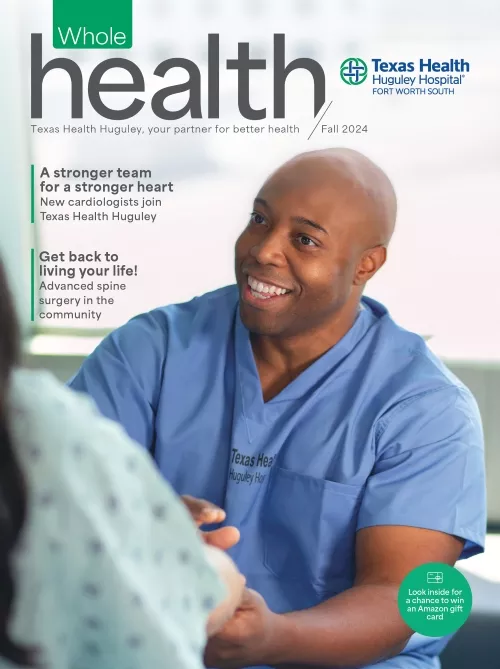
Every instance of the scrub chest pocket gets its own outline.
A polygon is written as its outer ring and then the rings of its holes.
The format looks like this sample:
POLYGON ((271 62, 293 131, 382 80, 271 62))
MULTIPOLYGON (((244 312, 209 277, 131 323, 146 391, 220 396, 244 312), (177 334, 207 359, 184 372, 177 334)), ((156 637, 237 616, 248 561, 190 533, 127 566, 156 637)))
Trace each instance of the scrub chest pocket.
POLYGON ((348 581, 354 579, 354 547, 357 518, 363 487, 329 481, 275 467, 271 473, 263 505, 263 524, 264 566, 278 578, 287 581, 303 581, 305 577, 309 578, 315 589, 333 594, 350 586, 348 581))

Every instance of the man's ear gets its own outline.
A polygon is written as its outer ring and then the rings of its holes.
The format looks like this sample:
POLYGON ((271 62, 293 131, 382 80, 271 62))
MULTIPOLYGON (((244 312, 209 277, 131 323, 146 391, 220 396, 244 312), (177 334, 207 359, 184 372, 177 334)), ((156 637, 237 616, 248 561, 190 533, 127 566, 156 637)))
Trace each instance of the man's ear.
POLYGON ((359 262, 356 271, 354 279, 354 285, 365 285, 385 263, 387 256, 387 248, 384 246, 377 246, 364 252, 362 257, 359 262))

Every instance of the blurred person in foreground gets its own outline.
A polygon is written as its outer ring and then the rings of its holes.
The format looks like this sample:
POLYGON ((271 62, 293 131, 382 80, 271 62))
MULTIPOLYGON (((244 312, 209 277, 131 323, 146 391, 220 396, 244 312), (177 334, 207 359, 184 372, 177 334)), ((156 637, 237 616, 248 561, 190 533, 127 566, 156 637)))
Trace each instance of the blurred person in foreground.
MULTIPOLYGON (((117 421, 154 456, 159 469, 178 493, 204 498, 226 510, 226 523, 240 528, 242 540, 229 551, 252 589, 235 615, 208 644, 205 659, 209 667, 315 666, 354 667, 377 665, 380 669, 439 668, 438 656, 448 640, 414 636, 399 614, 396 596, 402 579, 415 567, 430 562, 454 563, 483 551, 486 522, 483 434, 477 406, 469 390, 430 352, 422 338, 399 327, 382 304, 364 295, 365 286, 384 264, 396 219, 396 197, 389 178, 365 156, 350 150, 332 149, 299 155, 272 173, 260 190, 235 250, 236 283, 181 304, 162 307, 137 317, 105 338, 71 382, 73 388, 89 393, 105 415, 117 421)), ((217 225, 216 211, 208 213, 206 225, 217 225)))
POLYGON ((3 269, 0 265, 0 667, 37 666, 53 669, 128 667, 200 669, 207 636, 215 633, 230 618, 243 595, 244 581, 227 554, 207 542, 229 545, 238 539, 230 527, 202 540, 185 506, 189 506, 199 523, 224 516, 210 505, 188 498, 183 505, 156 470, 148 455, 134 444, 119 426, 100 416, 90 400, 64 388, 47 373, 19 369, 20 339, 14 310, 3 269))

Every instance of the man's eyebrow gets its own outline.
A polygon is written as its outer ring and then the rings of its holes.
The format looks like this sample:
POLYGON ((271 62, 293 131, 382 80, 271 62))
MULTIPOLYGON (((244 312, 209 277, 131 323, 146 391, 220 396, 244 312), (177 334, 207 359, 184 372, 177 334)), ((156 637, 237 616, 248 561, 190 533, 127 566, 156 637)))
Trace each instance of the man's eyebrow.
MULTIPOLYGON (((328 235, 327 230, 317 223, 303 217, 298 216, 296 217, 291 217, 293 222, 302 224, 307 225, 328 235)), ((264 199, 260 197, 256 197, 253 204, 260 204, 271 212, 273 212, 268 202, 264 199)))
POLYGON ((271 209, 270 205, 268 203, 265 199, 258 197, 256 197, 254 201, 255 204, 260 204, 262 205, 270 211, 271 209))
POLYGON ((317 223, 303 217, 292 217, 292 221, 306 225, 307 225, 328 235, 328 234, 327 230, 317 223))

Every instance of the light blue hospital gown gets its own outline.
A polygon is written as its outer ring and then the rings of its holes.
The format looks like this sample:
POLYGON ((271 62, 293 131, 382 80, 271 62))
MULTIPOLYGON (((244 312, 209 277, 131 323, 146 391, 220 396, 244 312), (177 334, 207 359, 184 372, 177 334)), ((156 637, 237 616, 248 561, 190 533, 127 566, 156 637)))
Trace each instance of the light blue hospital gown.
MULTIPOLYGON (((223 598, 226 590, 206 560, 195 527, 181 502, 161 477, 144 450, 137 448, 118 425, 100 416, 90 400, 62 387, 48 373, 20 370, 14 373, 10 396, 13 444, 28 483, 29 497, 28 517, 14 561, 17 585, 15 605, 10 627, 15 640, 42 648, 44 664, 51 669, 177 669, 202 667, 203 650, 206 640, 205 627, 208 614, 223 598)), ((0 660, 0 667, 11 666, 0 660)))

